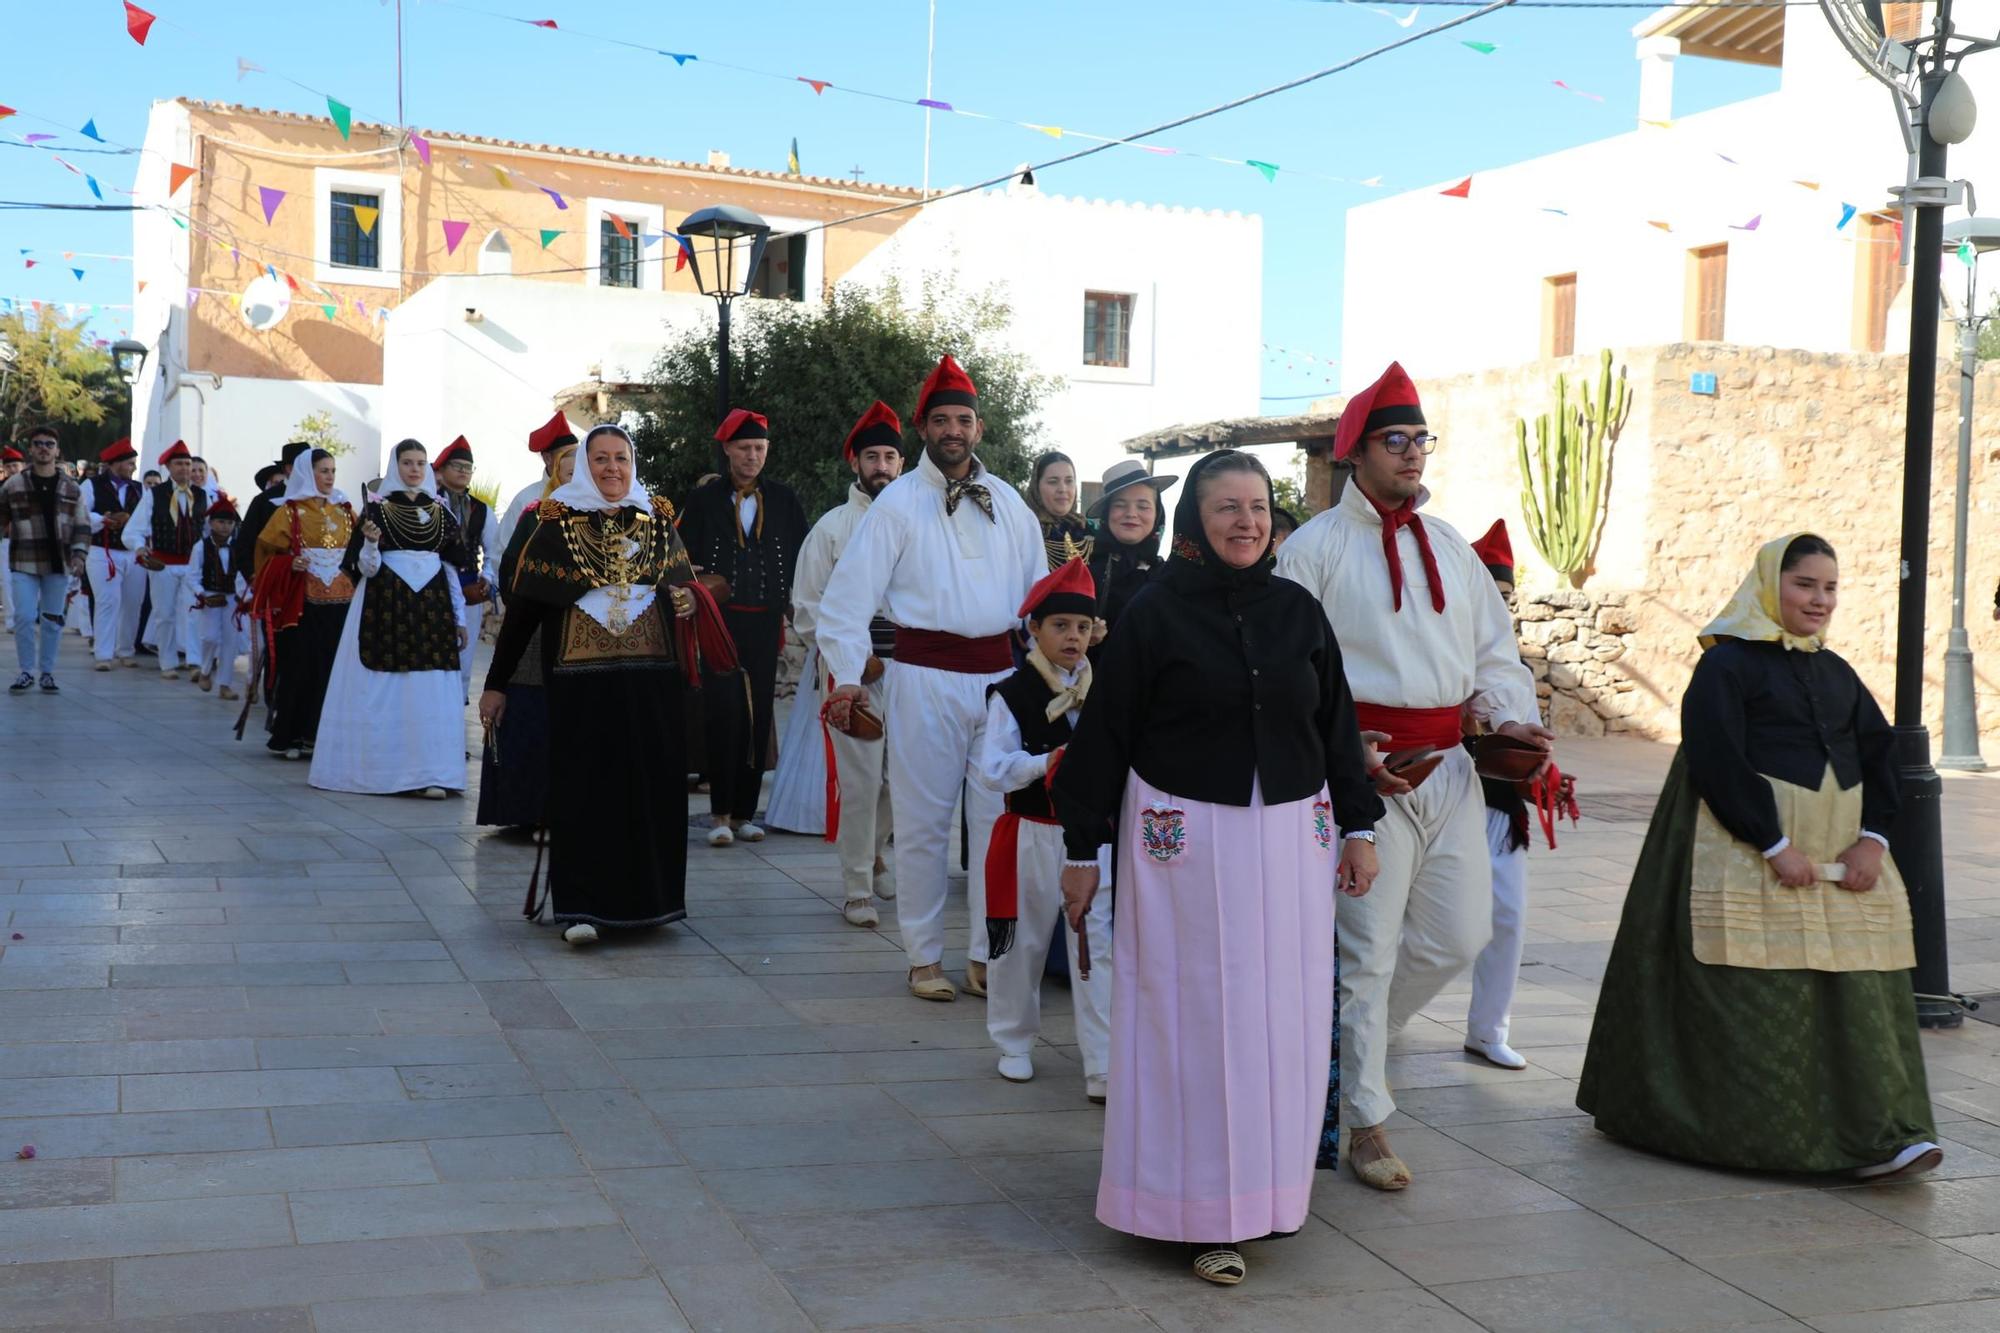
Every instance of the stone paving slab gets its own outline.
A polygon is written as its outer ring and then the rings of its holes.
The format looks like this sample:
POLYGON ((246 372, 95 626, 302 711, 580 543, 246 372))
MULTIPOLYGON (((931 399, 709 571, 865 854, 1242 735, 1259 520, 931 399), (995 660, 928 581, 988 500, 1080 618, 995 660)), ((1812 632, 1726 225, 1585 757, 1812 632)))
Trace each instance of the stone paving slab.
MULTIPOLYGON (((1530 939, 1513 1031, 1532 1068, 1509 1075, 1462 1054, 1463 979, 1416 1019, 1394 1045, 1395 1143, 1419 1176, 1407 1194, 1376 1195, 1345 1175, 1322 1176, 1301 1235, 1250 1248, 1251 1280, 1227 1293, 1194 1282, 1178 1250, 1110 1233, 1093 1219, 1102 1113, 1082 1099, 1066 990, 1049 985, 1034 1083, 998 1080, 978 1001, 925 1005, 904 995, 892 907, 874 932, 840 921, 838 868, 822 841, 784 835, 719 851, 691 838, 688 922, 579 953, 517 917, 534 850, 525 838, 472 825, 476 793, 443 803, 313 793, 303 770, 229 737, 232 709, 138 673, 89 674, 67 639, 63 696, 0 700, 0 1328, 93 1333, 347 1333, 413 1329, 516 1333, 692 1329, 1182 1330, 1767 1329, 1968 1333, 2000 1327, 2000 1030, 1980 1024, 1923 1038, 1949 1161, 1933 1179, 1888 1187, 1712 1170, 1635 1153, 1599 1136, 1573 1103, 1599 977, 1668 751, 1633 741, 1571 744, 1587 816, 1556 851, 1531 854, 1530 939), (175 808, 157 807, 154 767, 176 773, 175 808)), ((2000 778, 1951 777, 1945 787, 1953 976, 1961 989, 2000 984, 2000 778)), ((963 964, 963 906, 948 915, 949 966, 963 964)))

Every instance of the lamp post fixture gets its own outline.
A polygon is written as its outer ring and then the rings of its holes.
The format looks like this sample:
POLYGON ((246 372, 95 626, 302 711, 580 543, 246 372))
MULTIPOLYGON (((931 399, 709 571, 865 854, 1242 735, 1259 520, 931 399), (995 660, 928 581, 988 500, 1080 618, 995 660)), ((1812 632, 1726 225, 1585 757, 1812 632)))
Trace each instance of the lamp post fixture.
POLYGON ((1970 256, 1966 263, 1966 297, 1960 321, 1961 400, 1955 496, 1952 619, 1945 656, 1943 752, 1937 763, 1940 768, 1964 771, 1984 771, 1987 767, 1980 750, 1973 655, 1966 631, 1965 602, 1969 531, 1969 488, 1980 327, 1990 318, 1977 313, 1977 256, 2000 247, 2000 219, 1976 216, 1948 224, 1944 229, 1945 248, 1970 256))
POLYGON ((1912 903, 1916 964, 1913 980, 1920 1026, 1955 1029, 1964 1017, 1949 987, 1941 816, 1942 781, 1932 763, 1923 713, 1924 626, 1941 274, 1944 208, 1969 201, 1969 187, 1946 177, 1947 148, 1970 137, 1976 115, 1971 89, 1957 67, 1966 56, 1998 46, 2000 42, 1961 35, 1951 22, 1952 0, 1938 0, 1930 33, 1907 44, 1887 37, 1880 0, 1818 0, 1835 35, 1868 73, 1890 90, 1910 160, 1905 183, 1891 191, 1915 225, 1904 227, 1912 297, 1899 572, 1894 732, 1903 801, 1890 839, 1912 903))
POLYGON ((696 212, 682 221, 678 233, 688 241, 689 259, 698 290, 716 301, 718 309, 717 359, 718 381, 717 422, 729 411, 731 367, 730 352, 731 305, 735 299, 746 294, 757 273, 772 228, 754 211, 734 205, 716 205, 696 212))
POLYGON ((135 423, 135 406, 136 384, 150 351, 143 343, 127 338, 113 343, 110 350, 120 377, 127 385, 127 433, 129 437, 135 423))

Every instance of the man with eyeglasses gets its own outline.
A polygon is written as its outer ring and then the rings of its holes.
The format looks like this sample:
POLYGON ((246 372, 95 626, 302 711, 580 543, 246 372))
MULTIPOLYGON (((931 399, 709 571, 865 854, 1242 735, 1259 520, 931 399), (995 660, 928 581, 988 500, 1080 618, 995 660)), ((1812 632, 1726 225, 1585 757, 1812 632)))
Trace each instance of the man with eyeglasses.
POLYGON ((81 578, 91 533, 90 517, 80 485, 60 467, 60 442, 53 427, 38 427, 29 435, 28 468, 0 485, 0 516, 4 516, 9 543, 7 568, 20 673, 9 687, 10 694, 24 694, 37 685, 44 694, 59 692, 53 673, 63 623, 67 593, 73 580, 81 578))
POLYGON ((1415 386, 1396 363, 1380 379, 1347 401, 1336 430, 1334 457, 1354 470, 1337 504, 1308 521, 1283 545, 1276 571, 1317 595, 1336 634, 1361 727, 1386 759, 1371 757, 1371 770, 1388 810, 1374 830, 1381 871, 1367 895, 1338 900, 1341 1119, 1351 1130, 1348 1160, 1357 1177, 1376 1189, 1399 1190, 1410 1184, 1410 1170, 1394 1153, 1381 1126, 1395 1108, 1384 1066, 1390 1036, 1470 965, 1491 936, 1492 885, 1482 792, 1470 756, 1460 743, 1462 710, 1494 730, 1550 751, 1554 735, 1541 725, 1533 677, 1522 663, 1507 605, 1479 558, 1455 528, 1417 512, 1429 497, 1421 482, 1437 437, 1429 433, 1415 386))

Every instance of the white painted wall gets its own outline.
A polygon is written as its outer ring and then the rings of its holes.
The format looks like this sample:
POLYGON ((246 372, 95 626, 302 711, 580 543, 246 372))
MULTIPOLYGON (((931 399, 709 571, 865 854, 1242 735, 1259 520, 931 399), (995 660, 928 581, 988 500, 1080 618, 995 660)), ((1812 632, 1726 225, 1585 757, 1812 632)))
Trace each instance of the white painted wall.
POLYGON ((967 292, 998 286, 1013 309, 1010 340, 1044 372, 1063 380, 1042 411, 1045 444, 1071 454, 1088 480, 1125 456, 1119 442, 1155 428, 1258 413, 1261 347, 1262 219, 1249 215, 1068 198, 1017 186, 940 202, 923 210, 852 270, 851 280, 875 286, 894 276, 908 293, 920 291, 924 272, 948 273, 967 292), (1132 365, 1126 371, 1083 364, 1084 294, 1088 289, 1136 293, 1132 365))
MULTIPOLYGON (((1906 159, 1887 91, 1866 77, 1833 38, 1817 8, 1797 7, 1787 13, 1786 58, 1780 91, 1539 158, 1474 173, 1470 199, 1444 197, 1445 181, 1354 208, 1347 213, 1341 383, 1349 392, 1368 383, 1394 358, 1419 379, 1530 361, 1540 353, 1543 279, 1577 273, 1576 350, 1681 342, 1689 250, 1722 242, 1730 246, 1724 338, 1729 342, 1823 351, 1854 351, 1859 225, 1835 231, 1843 201, 1869 212, 1890 205, 1887 188, 1904 180, 1906 159), (1671 234, 1649 225, 1655 219, 1673 224, 1671 234)), ((1952 151, 1949 174, 1984 189, 1987 213, 2000 212, 2000 129, 1986 129, 1952 151)), ((2000 52, 1968 59, 1963 68, 1989 115, 2000 115, 2000 52)), ((1990 34, 2000 29, 2000 2, 1974 0, 1960 7, 1960 26, 1990 34)), ((1889 351, 1907 346, 1907 287, 1889 321, 1889 351)), ((1963 268, 1944 255, 1946 299, 1956 304, 1964 291, 1963 268)), ((1982 307, 2000 281, 2000 262, 1989 258, 1982 271, 1982 307)))
POLYGON ((463 433, 474 450, 478 479, 497 481, 503 500, 541 474, 539 459, 526 448, 528 434, 550 417, 556 393, 596 376, 610 382, 644 378, 663 344, 679 329, 714 326, 714 303, 698 295, 548 283, 506 276, 483 276, 426 285, 395 310, 386 326, 381 427, 369 477, 379 476, 382 454, 400 438, 415 437, 435 449, 463 433), (468 306, 480 315, 476 323, 466 319, 468 306))

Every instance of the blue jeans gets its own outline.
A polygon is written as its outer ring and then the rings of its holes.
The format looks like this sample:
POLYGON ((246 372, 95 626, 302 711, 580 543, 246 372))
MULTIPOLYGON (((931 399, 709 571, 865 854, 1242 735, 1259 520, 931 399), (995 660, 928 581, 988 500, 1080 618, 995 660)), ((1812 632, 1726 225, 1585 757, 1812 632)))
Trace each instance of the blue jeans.
POLYGON ((32 674, 52 673, 56 662, 69 579, 66 573, 40 575, 9 570, 8 574, 14 616, 13 625, 20 670, 32 674), (39 622, 39 667, 37 663, 37 626, 39 622))

